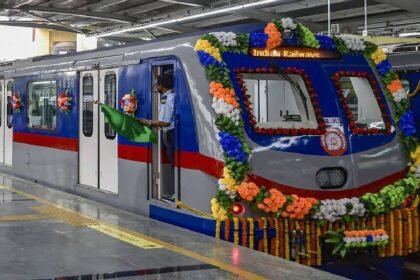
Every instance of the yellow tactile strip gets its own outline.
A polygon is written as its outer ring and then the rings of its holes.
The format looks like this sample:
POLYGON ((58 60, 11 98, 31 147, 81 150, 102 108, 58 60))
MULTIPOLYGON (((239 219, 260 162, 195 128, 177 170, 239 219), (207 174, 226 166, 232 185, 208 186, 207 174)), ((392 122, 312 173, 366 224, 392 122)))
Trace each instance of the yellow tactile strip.
POLYGON ((46 219, 50 217, 48 215, 40 214, 29 214, 27 215, 10 215, 0 216, 0 222, 4 222, 21 221, 26 221, 35 220, 46 219))
MULTIPOLYGON (((108 228, 115 232, 119 233, 115 238, 124 234, 131 237, 132 236, 142 239, 148 242, 158 244, 166 249, 174 252, 200 261, 214 266, 237 275, 245 279, 262 280, 266 279, 265 277, 261 276, 225 262, 214 259, 175 245, 152 237, 135 231, 131 230, 91 217, 85 215, 59 205, 57 205, 43 198, 12 188, 5 186, 0 186, 0 188, 8 189, 26 197, 31 198, 48 206, 56 208, 62 211, 71 213, 72 215, 76 215, 84 219, 77 221, 91 228, 95 228, 95 225, 106 226, 102 228, 108 228)), ((60 213, 60 218, 64 221, 70 221, 77 223, 74 217, 69 218, 69 214, 60 213)), ((57 215, 58 211, 49 209, 45 209, 45 211, 54 212, 52 213, 57 215)))
POLYGON ((93 225, 88 225, 89 228, 96 230, 102 233, 112 237, 128 243, 141 248, 144 249, 153 249, 162 248, 164 247, 154 242, 151 242, 145 239, 129 233, 124 232, 120 230, 109 226, 104 224, 91 224, 93 225))
POLYGON ((94 220, 87 218, 81 216, 76 213, 74 213, 55 207, 51 205, 40 205, 42 206, 38 206, 32 207, 32 208, 37 211, 41 214, 52 218, 60 220, 75 227, 85 227, 91 225, 96 225, 99 223, 94 220))

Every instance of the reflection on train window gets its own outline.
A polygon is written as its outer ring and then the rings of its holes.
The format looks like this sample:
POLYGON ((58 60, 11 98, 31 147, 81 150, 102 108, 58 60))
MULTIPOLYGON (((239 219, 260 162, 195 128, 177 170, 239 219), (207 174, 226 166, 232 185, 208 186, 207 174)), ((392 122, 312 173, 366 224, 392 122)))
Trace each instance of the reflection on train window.
MULTIPOLYGON (((104 103, 108 105, 113 108, 116 108, 116 76, 114 72, 107 72, 105 76, 104 83, 105 90, 104 92, 104 96, 105 98, 104 103)), ((115 139, 116 135, 116 133, 112 128, 108 122, 106 122, 104 132, 105 130, 105 137, 110 140, 115 139)))
POLYGON ((256 116, 257 126, 264 128, 317 128, 317 123, 315 114, 309 96, 306 86, 302 77, 296 74, 288 74, 283 76, 275 74, 244 74, 243 76, 248 92, 251 96, 252 104, 251 104, 254 115, 256 116))
POLYGON ((6 115, 7 113, 6 123, 8 128, 12 128, 13 124, 13 106, 12 102, 13 86, 13 82, 11 81, 9 81, 7 85, 7 90, 6 95, 7 93, 6 106, 6 115))
POLYGON ((34 81, 28 83, 27 100, 27 127, 31 128, 53 130, 55 130, 56 126, 56 111, 57 107, 56 96, 57 86, 55 80, 48 80, 44 81, 34 81))
POLYGON ((344 95, 347 99, 347 104, 352 112, 353 114, 353 120, 358 128, 372 128, 385 129, 385 126, 379 106, 375 98, 373 91, 369 82, 366 78, 360 77, 341 77, 339 81, 344 95))
POLYGON ((407 94, 410 93, 410 83, 409 81, 404 79, 400 79, 402 85, 404 89, 407 94))
POLYGON ((94 95, 93 88, 93 79, 92 75, 88 74, 86 74, 83 78, 83 82, 82 103, 82 129, 84 136, 89 137, 93 136, 93 93, 94 95))

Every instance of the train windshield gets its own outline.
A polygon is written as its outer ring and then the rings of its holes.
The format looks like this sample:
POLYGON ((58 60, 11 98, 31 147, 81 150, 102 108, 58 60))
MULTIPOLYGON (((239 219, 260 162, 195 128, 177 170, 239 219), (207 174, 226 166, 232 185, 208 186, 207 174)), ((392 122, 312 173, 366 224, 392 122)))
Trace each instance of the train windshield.
POLYGON ((256 118, 257 126, 263 128, 317 128, 317 122, 313 107, 311 103, 307 89, 303 79, 300 75, 296 74, 243 74, 243 80, 250 96, 252 110, 256 118))
POLYGON ((372 128, 385 129, 385 126, 379 106, 368 80, 362 77, 341 77, 339 82, 348 106, 353 115, 353 120, 358 128, 372 128))

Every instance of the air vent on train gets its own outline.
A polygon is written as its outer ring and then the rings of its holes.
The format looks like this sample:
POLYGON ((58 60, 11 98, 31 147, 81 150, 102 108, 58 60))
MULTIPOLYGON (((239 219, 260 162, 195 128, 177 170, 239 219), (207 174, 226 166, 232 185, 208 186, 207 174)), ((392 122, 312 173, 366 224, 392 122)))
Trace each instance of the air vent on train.
POLYGON ((316 174, 316 182, 321 189, 328 189, 339 188, 343 186, 345 184, 347 177, 346 171, 343 168, 339 167, 331 167, 327 168, 323 168, 319 170, 316 174))

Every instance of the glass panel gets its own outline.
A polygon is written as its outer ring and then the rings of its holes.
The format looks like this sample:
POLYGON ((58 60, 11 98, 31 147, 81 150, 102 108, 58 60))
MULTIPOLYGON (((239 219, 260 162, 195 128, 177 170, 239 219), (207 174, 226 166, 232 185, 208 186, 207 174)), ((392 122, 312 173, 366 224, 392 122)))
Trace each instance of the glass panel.
POLYGON ((53 130, 55 130, 56 126, 56 111, 57 107, 56 96, 56 92, 57 88, 56 81, 51 80, 49 81, 34 81, 28 83, 27 108, 27 127, 31 128, 53 130))
POLYGON ((9 81, 7 85, 7 91, 12 92, 13 90, 13 82, 11 81, 9 81))
POLYGON ((312 106, 306 86, 302 77, 296 74, 288 74, 289 80, 284 79, 282 76, 274 74, 244 74, 244 80, 252 101, 251 107, 256 118, 258 127, 267 128, 317 128, 317 123, 315 114, 312 106))
POLYGON ((357 127, 362 128, 372 128, 385 129, 385 126, 379 106, 375 98, 373 91, 369 82, 366 78, 358 77, 341 77, 339 81, 342 85, 341 88, 345 97, 347 98, 347 103, 349 107, 353 114, 353 119, 357 127))
POLYGON ((89 74, 88 74, 83 77, 83 82, 82 105, 82 112, 83 116, 82 121, 82 128, 84 136, 89 137, 91 137, 93 133, 93 81, 93 77, 89 74))
MULTIPOLYGON (((116 76, 114 72, 107 72, 105 76, 104 85, 105 104, 106 104, 113 108, 116 108, 116 76)), ((105 137, 110 140, 115 139, 116 135, 116 133, 112 128, 109 123, 105 123, 105 137)))
MULTIPOLYGON (((7 126, 8 128, 12 128, 13 124, 13 111, 12 96, 7 96, 7 101, 6 99, 7 105, 7 126)), ((13 93, 13 82, 9 81, 7 85, 7 92, 6 94, 10 92, 10 95, 14 94, 13 93)))

